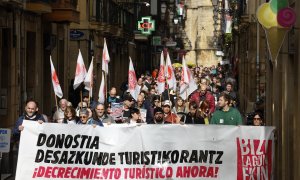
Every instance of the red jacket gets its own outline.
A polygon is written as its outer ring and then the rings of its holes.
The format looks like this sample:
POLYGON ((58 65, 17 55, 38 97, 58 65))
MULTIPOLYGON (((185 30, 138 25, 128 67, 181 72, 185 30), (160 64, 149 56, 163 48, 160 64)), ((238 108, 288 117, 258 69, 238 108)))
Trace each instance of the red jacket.
MULTIPOLYGON (((204 99, 203 101, 205 100, 209 102, 209 107, 210 111, 208 112, 213 113, 215 110, 215 99, 213 95, 209 92, 205 92, 207 93, 204 95, 202 96, 204 99), (204 97, 203 96, 206 96, 204 97)), ((188 102, 192 102, 193 101, 197 103, 199 107, 199 105, 201 100, 201 96, 200 92, 199 91, 195 91, 191 96, 190 101, 188 102)))

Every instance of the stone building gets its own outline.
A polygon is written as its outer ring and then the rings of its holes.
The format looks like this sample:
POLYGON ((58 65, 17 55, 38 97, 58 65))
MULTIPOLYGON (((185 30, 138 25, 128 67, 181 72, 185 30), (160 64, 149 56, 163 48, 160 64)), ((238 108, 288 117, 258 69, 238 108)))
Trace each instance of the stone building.
POLYGON ((186 56, 187 61, 191 64, 201 65, 206 66, 217 65, 221 58, 216 56, 216 48, 214 45, 214 29, 213 22, 214 24, 213 17, 213 6, 211 0, 203 0, 199 1, 193 0, 186 0, 186 14, 185 31, 191 46, 186 56))

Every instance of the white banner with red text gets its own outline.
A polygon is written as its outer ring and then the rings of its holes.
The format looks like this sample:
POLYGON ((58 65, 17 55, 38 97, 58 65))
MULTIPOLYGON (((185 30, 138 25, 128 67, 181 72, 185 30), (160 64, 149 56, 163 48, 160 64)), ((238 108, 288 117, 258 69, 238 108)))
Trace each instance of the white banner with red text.
POLYGON ((230 180, 273 179, 274 133, 275 127, 233 126, 205 125, 130 125, 124 124, 105 127, 86 125, 45 123, 41 124, 31 121, 23 121, 24 129, 21 135, 16 176, 16 180, 39 179, 111 179, 119 180, 130 179, 208 179, 230 180))

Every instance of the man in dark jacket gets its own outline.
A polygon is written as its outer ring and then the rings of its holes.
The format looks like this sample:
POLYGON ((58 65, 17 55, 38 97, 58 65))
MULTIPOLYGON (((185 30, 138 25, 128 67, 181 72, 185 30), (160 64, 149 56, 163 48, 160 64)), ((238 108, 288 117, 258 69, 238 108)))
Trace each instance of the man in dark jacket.
POLYGON ((46 122, 42 115, 38 113, 38 104, 36 101, 32 100, 28 100, 26 103, 25 110, 24 114, 19 117, 13 130, 13 135, 16 141, 19 141, 20 137, 20 133, 24 128, 23 124, 22 126, 23 120, 27 120, 36 121, 40 123, 46 122))

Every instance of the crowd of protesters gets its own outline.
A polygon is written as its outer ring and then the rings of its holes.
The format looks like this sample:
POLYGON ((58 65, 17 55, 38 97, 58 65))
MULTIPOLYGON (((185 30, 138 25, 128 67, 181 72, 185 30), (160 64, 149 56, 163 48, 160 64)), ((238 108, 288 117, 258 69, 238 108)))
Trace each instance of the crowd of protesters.
MULTIPOLYGON (((90 99, 87 92, 83 92, 83 100, 77 105, 73 105, 68 99, 61 99, 58 106, 54 110, 52 115, 48 117, 38 112, 38 102, 29 99, 26 103, 24 114, 20 116, 13 131, 14 136, 18 138, 23 128, 22 124, 23 120, 33 120, 41 123, 45 122, 88 125, 97 126, 126 123, 133 124, 204 124, 241 125, 245 124, 243 119, 238 109, 238 97, 236 92, 237 84, 235 78, 231 74, 228 69, 223 66, 219 65, 218 66, 204 67, 203 66, 190 68, 195 81, 198 85, 198 89, 191 93, 185 101, 178 95, 178 91, 168 90, 167 85, 164 92, 159 96, 157 92, 157 81, 158 71, 156 68, 152 73, 147 72, 139 76, 137 82, 140 87, 140 93, 135 101, 127 89, 128 85, 127 82, 122 83, 119 94, 117 87, 112 87, 108 92, 105 103, 98 103, 90 99), (114 104, 122 105, 119 117, 114 117, 115 113, 114 104)), ((263 125, 263 117, 261 113, 256 113, 253 119, 253 125, 259 126, 263 125)), ((181 67, 174 67, 174 72, 179 86, 181 76, 181 67)))

